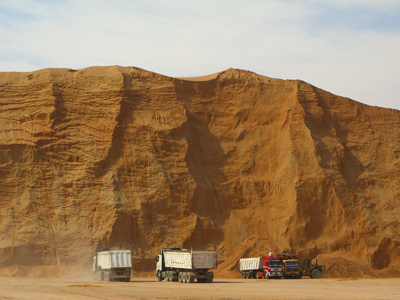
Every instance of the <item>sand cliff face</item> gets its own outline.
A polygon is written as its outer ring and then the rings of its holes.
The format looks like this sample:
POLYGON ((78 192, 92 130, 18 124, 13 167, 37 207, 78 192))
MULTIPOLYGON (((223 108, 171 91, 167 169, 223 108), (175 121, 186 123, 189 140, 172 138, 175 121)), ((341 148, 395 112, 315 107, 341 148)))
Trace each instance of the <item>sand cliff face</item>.
POLYGON ((328 271, 335 276, 398 274, 400 270, 399 240, 400 186, 400 111, 368 106, 334 95, 301 81, 287 81, 268 78, 245 71, 231 69, 202 80, 171 78, 135 68, 114 67, 95 67, 81 70, 47 69, 30 73, 0 73, 0 265, 73 265, 88 261, 96 248, 108 247, 132 249, 135 268, 139 271, 155 269, 152 260, 162 246, 205 247, 217 246, 222 271, 236 270, 238 258, 290 248, 300 256, 317 257, 328 265, 328 271))

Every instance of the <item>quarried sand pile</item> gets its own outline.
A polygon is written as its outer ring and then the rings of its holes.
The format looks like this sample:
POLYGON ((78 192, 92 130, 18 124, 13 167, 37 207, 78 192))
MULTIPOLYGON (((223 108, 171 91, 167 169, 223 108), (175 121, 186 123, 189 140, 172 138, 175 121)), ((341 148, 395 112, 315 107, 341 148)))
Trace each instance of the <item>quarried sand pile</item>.
POLYGON ((290 247, 298 256, 316 257, 327 264, 332 276, 398 276, 400 269, 399 242, 400 184, 400 111, 373 107, 334 95, 301 81, 272 79, 246 71, 231 69, 199 80, 171 78, 136 68, 114 67, 91 67, 81 70, 47 69, 29 73, 0 73, 0 266, 82 265, 89 268, 93 250, 104 247, 132 249, 134 270, 139 274, 147 274, 154 271, 154 258, 161 246, 216 247, 221 261, 220 274, 235 274, 237 261, 242 256, 256 256, 290 247))

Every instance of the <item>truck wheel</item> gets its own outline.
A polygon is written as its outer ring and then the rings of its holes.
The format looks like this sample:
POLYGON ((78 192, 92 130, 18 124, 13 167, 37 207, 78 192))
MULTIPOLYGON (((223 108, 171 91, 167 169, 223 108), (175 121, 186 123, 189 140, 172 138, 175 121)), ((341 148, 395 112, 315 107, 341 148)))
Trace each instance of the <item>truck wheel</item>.
POLYGON ((178 281, 182 283, 184 282, 183 276, 183 272, 179 272, 178 275, 178 281))
POLYGON ((159 271, 157 271, 156 274, 157 280, 160 281, 162 280, 161 276, 161 272, 159 271))
POLYGON ((166 279, 169 283, 170 279, 170 272, 168 271, 166 271, 166 279))
POLYGON ((316 269, 313 269, 310 274, 311 279, 312 278, 316 278, 317 279, 321 277, 321 273, 320 270, 316 269))
POLYGON ((189 272, 185 272, 185 283, 190 283, 191 281, 190 277, 190 273, 189 272))

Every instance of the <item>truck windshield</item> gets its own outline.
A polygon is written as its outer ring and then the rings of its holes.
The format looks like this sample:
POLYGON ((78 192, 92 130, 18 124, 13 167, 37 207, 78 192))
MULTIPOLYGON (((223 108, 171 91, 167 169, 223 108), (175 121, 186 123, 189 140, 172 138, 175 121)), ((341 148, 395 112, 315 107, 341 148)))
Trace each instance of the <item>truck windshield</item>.
POLYGON ((271 260, 270 262, 270 266, 281 266, 281 261, 279 260, 271 260))
POLYGON ((286 266, 289 267, 298 267, 298 261, 286 261, 286 266))

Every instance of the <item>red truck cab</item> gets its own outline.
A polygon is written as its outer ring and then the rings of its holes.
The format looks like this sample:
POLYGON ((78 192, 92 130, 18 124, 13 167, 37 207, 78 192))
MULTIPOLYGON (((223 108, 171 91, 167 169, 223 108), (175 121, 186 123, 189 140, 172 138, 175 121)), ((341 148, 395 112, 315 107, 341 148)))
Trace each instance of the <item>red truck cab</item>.
POLYGON ((274 255, 270 255, 268 256, 264 256, 263 263, 263 270, 264 272, 263 277, 267 279, 272 278, 281 278, 282 276, 282 263, 279 257, 274 255))

